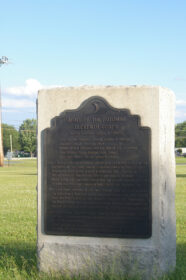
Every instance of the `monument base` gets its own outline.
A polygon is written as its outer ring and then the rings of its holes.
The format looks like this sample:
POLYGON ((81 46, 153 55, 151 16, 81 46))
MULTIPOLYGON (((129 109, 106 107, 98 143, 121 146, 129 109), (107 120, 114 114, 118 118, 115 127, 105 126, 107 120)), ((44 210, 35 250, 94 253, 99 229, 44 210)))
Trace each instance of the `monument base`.
MULTIPOLYGON (((136 86, 128 87, 90 87, 68 88, 60 88, 45 90, 41 90, 38 95, 38 264, 40 271, 51 273, 55 272, 70 275, 81 275, 87 277, 101 274, 139 276, 143 279, 151 279, 168 272, 174 270, 176 262, 176 229, 174 200, 175 178, 174 133, 174 95, 170 90, 159 87, 140 87, 136 86), (148 127, 151 131, 151 173, 152 195, 151 199, 152 219, 149 219, 152 227, 152 235, 144 237, 136 237, 130 236, 129 238, 109 237, 91 235, 87 236, 69 236, 48 234, 45 230, 46 212, 45 213, 46 203, 45 169, 44 150, 44 131, 48 128, 52 128, 51 121, 66 110, 75 110, 87 99, 95 96, 103 98, 113 107, 121 110, 125 109, 130 111, 131 115, 136 115, 140 117, 142 127, 148 127)), ((55 216, 52 214, 49 224, 53 223, 55 216)), ((54 213, 51 206, 50 213, 54 213)), ((48 200, 50 204, 50 194, 48 200)))
MULTIPOLYGON (((55 272, 70 276, 81 276, 87 279, 91 276, 107 275, 124 276, 126 275, 131 276, 139 276, 143 279, 151 279, 151 277, 160 276, 163 272, 159 264, 160 256, 159 251, 154 248, 132 248, 125 246, 105 245, 78 245, 51 243, 38 244, 39 269, 45 273, 55 272)), ((174 268, 174 262, 168 265, 174 268)), ((112 244, 111 239, 109 244, 112 244)))

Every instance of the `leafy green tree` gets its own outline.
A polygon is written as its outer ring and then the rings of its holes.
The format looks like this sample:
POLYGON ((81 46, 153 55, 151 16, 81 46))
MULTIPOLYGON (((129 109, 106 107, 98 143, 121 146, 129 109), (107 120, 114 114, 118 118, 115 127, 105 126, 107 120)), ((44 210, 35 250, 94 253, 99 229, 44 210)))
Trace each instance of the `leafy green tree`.
POLYGON ((178 124, 177 124, 175 128, 175 146, 178 147, 186 147, 186 121, 183 122, 178 124))
POLYGON ((2 124, 3 141, 3 148, 5 156, 7 152, 7 151, 11 149, 10 139, 10 135, 12 135, 12 147, 13 151, 18 150, 20 150, 19 136, 19 132, 11 125, 6 124, 2 124))
POLYGON ((19 129, 19 138, 21 146, 21 150, 27 152, 29 152, 31 157, 32 157, 33 153, 37 152, 36 151, 36 120, 34 119, 26 119, 22 124, 19 129))
POLYGON ((180 148, 176 151, 180 154, 182 154, 182 149, 180 148))

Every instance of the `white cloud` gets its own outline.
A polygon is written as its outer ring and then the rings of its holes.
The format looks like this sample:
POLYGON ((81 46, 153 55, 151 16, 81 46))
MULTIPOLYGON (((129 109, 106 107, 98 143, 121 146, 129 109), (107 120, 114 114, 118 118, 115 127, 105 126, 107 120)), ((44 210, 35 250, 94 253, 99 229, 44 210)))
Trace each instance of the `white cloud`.
POLYGON ((3 108, 2 111, 2 112, 7 113, 19 113, 19 110, 17 109, 7 109, 3 108))
POLYGON ((186 113, 185 112, 176 110, 175 115, 176 118, 182 118, 186 117, 186 113))
POLYGON ((33 101, 27 99, 23 99, 3 98, 2 101, 2 106, 8 108, 32 108, 36 106, 36 103, 33 101))
POLYGON ((175 113, 176 121, 181 122, 185 120, 186 118, 186 100, 181 99, 177 99, 179 100, 176 100, 176 111, 175 113))
POLYGON ((23 86, 18 86, 6 88, 5 92, 10 95, 17 96, 21 96, 30 97, 32 98, 37 96, 37 94, 38 90, 43 89, 51 88, 56 87, 60 87, 56 85, 48 86, 43 86, 38 80, 31 78, 30 78, 25 81, 25 85, 23 86))
POLYGON ((182 106, 186 106, 186 100, 182 100, 180 99, 181 100, 176 100, 176 105, 182 106))
POLYGON ((25 85, 6 88, 5 93, 7 94, 3 95, 2 101, 3 109, 4 113, 6 109, 7 110, 14 110, 11 108, 19 108, 19 112, 21 108, 34 108, 35 110, 36 104, 35 102, 38 90, 45 88, 60 87, 58 86, 52 86, 54 85, 47 87, 42 85, 38 80, 31 78, 30 78, 25 81, 25 85), (8 97, 5 96, 9 95, 8 96, 8 97))
POLYGON ((39 90, 43 87, 40 82, 35 79, 30 78, 25 81, 25 85, 24 86, 20 86, 10 87, 6 89, 6 93, 11 95, 18 96, 22 96, 35 97, 37 94, 38 90, 39 90))

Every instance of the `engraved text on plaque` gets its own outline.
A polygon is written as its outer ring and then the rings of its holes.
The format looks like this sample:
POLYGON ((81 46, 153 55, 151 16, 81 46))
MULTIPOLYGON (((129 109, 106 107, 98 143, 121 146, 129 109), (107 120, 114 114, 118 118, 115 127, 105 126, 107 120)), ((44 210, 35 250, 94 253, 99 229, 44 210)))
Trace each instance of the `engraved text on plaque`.
POLYGON ((125 109, 118 109, 112 108, 102 97, 92 97, 86 101, 76 110, 67 111, 54 119, 51 128, 44 130, 44 156, 45 160, 44 169, 44 206, 45 212, 44 229, 46 234, 81 236, 112 237, 135 238, 147 238, 151 236, 152 219, 151 214, 151 134, 150 128, 140 126, 140 117, 136 115, 131 115, 129 111, 125 109))

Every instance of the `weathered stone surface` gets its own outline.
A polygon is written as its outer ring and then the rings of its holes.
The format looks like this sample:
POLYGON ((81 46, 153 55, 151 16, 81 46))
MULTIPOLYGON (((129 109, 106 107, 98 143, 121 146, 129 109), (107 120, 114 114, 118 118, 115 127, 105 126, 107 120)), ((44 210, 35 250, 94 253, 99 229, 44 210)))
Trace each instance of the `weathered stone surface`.
POLYGON ((176 256, 176 240, 174 199, 175 177, 174 142, 174 94, 169 90, 159 87, 140 87, 136 86, 128 87, 109 87, 90 87, 68 88, 60 88, 45 90, 41 90, 38 95, 38 247, 39 267, 41 271, 47 271, 51 270, 74 274, 83 274, 97 272, 101 270, 110 271, 112 267, 116 268, 113 273, 118 274, 123 274, 127 270, 130 276, 135 273, 143 275, 142 278, 149 279, 158 273, 161 274, 173 270, 175 266, 176 256), (132 238, 116 238, 73 236, 46 235, 44 229, 44 173, 43 144, 44 130, 51 127, 51 120, 66 110, 73 110, 78 108, 82 102, 93 96, 99 96, 105 99, 112 107, 120 109, 128 109, 132 115, 139 115, 141 119, 141 126, 150 128, 152 133, 151 144, 152 186, 152 236, 146 239, 132 238))
POLYGON ((57 272, 61 271, 63 274, 72 275, 81 275, 87 278, 91 275, 99 275, 103 273, 113 275, 123 276, 127 274, 131 276, 140 275, 144 279, 150 279, 151 275, 157 276, 161 274, 159 270, 159 251, 148 248, 133 248, 122 246, 112 246, 104 245, 106 246, 98 245, 94 246, 88 245, 78 245, 70 246, 72 245, 54 243, 52 244, 47 242, 39 245, 38 255, 40 264, 40 270, 49 273, 52 271, 57 272))

